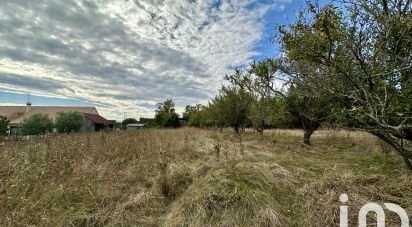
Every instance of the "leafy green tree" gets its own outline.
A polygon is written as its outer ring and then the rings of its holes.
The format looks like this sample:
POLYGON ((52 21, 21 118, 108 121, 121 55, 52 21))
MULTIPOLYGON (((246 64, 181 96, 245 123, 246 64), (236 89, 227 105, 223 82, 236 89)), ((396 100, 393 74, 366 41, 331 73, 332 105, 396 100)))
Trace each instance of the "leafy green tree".
POLYGON ((188 120, 188 124, 189 126, 196 127, 206 127, 210 126, 210 122, 208 118, 208 116, 206 112, 206 106, 199 104, 191 106, 190 105, 186 106, 185 111, 183 114, 183 118, 188 120))
POLYGON ((285 105, 286 109, 290 114, 292 116, 301 122, 302 127, 304 131, 304 143, 311 146, 310 139, 311 135, 324 123, 328 121, 332 121, 334 119, 332 111, 333 107, 337 105, 336 101, 333 97, 329 97, 325 95, 320 95, 316 96, 310 95, 300 90, 299 86, 293 85, 289 88, 285 101, 285 105))
POLYGON ((227 112, 226 114, 227 109, 225 105, 225 101, 223 96, 221 95, 223 94, 219 94, 210 101, 208 107, 207 106, 207 111, 210 117, 212 124, 213 125, 219 128, 221 132, 226 125, 227 127, 227 122, 225 121, 227 112))
MULTIPOLYGON (((326 99, 327 96, 321 95, 314 96, 306 91, 304 85, 292 76, 289 76, 293 68, 280 59, 265 59, 261 61, 252 63, 247 70, 237 70, 236 73, 226 76, 226 79, 248 91, 253 98, 253 100, 250 105, 249 116, 255 129, 262 134, 265 126, 271 123, 279 123, 280 119, 290 116, 300 122, 304 132, 303 142, 310 145, 310 138, 314 131, 318 129, 323 121, 331 114, 329 110, 332 99, 326 99), (275 85, 280 82, 286 85, 290 85, 288 90, 275 85)), ((315 71, 310 73, 316 73, 315 71)))
POLYGON ((156 126, 160 127, 169 128, 176 128, 180 126, 179 117, 179 116, 175 111, 175 105, 172 100, 166 100, 165 102, 157 104, 157 108, 154 122, 156 126))
POLYGON ((276 115, 280 115, 283 113, 277 104, 279 104, 278 99, 285 95, 275 87, 274 84, 273 76, 279 67, 276 61, 272 59, 266 59, 261 61, 252 63, 246 68, 241 68, 236 70, 235 73, 226 75, 225 79, 232 83, 233 86, 238 86, 243 90, 247 92, 250 97, 249 114, 248 118, 250 119, 254 129, 262 135, 265 126, 269 125, 276 115))
POLYGON ((135 124, 139 122, 134 118, 127 118, 123 120, 121 124, 122 124, 122 129, 126 129, 128 124, 135 124))
POLYGON ((6 134, 8 130, 8 126, 10 121, 9 121, 7 117, 1 116, 0 117, 0 135, 6 135, 6 134))
POLYGON ((47 114, 35 114, 27 118, 24 119, 21 125, 21 133, 24 135, 36 135, 43 134, 47 132, 51 132, 53 129, 53 121, 49 118, 47 114))
POLYGON ((361 0, 357 1, 348 1, 338 7, 331 4, 321 7, 309 3, 306 10, 301 13, 297 21, 289 26, 280 28, 279 37, 289 63, 296 71, 294 78, 305 83, 305 87, 309 87, 315 97, 319 93, 326 93, 344 100, 347 105, 335 111, 343 126, 360 129, 369 132, 384 141, 397 151, 404 159, 407 166, 412 170, 412 149, 406 145, 412 142, 412 81, 411 77, 412 71, 412 5, 409 1, 397 0, 392 1, 361 0), (317 73, 307 73, 308 70, 317 73))
POLYGON ((215 125, 216 125, 222 129, 223 127, 228 126, 233 128, 238 135, 248 122, 249 107, 251 100, 251 96, 244 90, 239 87, 235 86, 224 87, 224 85, 221 90, 219 95, 214 98, 209 104, 208 110, 210 111, 210 115, 215 125))
POLYGON ((211 108, 205 107, 203 109, 192 114, 188 121, 188 125, 194 127, 207 127, 207 128, 211 127, 216 126, 216 125, 213 118, 212 117, 210 109, 211 108))
POLYGON ((185 112, 184 112, 182 117, 187 120, 189 120, 192 114, 193 114, 200 111, 205 108, 203 105, 199 104, 195 105, 192 105, 194 106, 188 105, 185 107, 185 112))
POLYGON ((79 132, 81 130, 85 123, 85 119, 83 114, 79 112, 74 112, 68 111, 70 112, 61 112, 57 113, 56 121, 55 122, 55 126, 58 132, 61 133, 79 132))

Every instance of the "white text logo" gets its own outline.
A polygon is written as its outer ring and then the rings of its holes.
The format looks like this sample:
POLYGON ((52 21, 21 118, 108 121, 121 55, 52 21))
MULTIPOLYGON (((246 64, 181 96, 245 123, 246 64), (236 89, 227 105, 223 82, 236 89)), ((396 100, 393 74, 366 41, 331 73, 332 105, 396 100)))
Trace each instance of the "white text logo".
MULTIPOLYGON (((367 217, 368 213, 372 212, 376 214, 377 220, 377 227, 385 227, 385 213, 383 207, 375 203, 368 203, 360 209, 358 217, 358 221, 359 227, 367 227, 367 217)), ((395 213, 400 217, 401 223, 401 227, 409 227, 409 218, 406 212, 403 208, 396 204, 390 203, 384 203, 385 208, 395 213)), ((348 227, 348 206, 340 206, 340 227, 348 227)), ((349 199, 347 194, 342 194, 339 198, 340 202, 344 203, 348 202, 349 199)))

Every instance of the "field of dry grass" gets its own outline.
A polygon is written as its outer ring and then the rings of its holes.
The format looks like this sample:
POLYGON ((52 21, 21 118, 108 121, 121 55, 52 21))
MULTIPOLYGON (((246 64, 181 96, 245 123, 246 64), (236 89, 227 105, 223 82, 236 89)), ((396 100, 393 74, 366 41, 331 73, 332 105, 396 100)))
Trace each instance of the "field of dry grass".
MULTIPOLYGON (((175 130, 146 130, 127 132, 64 135, 28 141, 7 142, 0 147, 0 226, 339 226, 339 195, 346 192, 349 196, 349 210, 350 222, 355 225, 360 207, 367 202, 390 202, 400 204, 411 216, 412 212, 412 174, 408 173, 403 163, 396 154, 371 136, 358 132, 336 131, 321 131, 314 134, 311 148, 301 143, 302 131, 280 130, 266 131, 263 137, 248 131, 240 138, 228 130, 221 133, 217 131, 186 128, 175 130)), ((387 226, 399 226, 399 220, 395 215, 387 213, 387 226)))

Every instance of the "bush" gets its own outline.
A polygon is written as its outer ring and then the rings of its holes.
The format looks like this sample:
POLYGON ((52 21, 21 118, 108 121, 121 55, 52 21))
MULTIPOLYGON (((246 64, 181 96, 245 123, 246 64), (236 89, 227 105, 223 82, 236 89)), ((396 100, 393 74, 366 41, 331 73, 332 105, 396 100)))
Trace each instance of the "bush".
POLYGON ((10 121, 5 117, 4 116, 0 116, 0 135, 6 135, 8 129, 8 125, 10 121))
POLYGON ((55 126, 58 132, 61 133, 79 132, 82 128, 84 126, 85 120, 84 115, 78 112, 74 112, 68 111, 70 112, 59 112, 57 115, 56 119, 55 126))
POLYGON ((46 131, 51 132, 53 129, 53 121, 49 118, 47 114, 35 114, 30 117, 23 120, 21 127, 21 133, 24 135, 35 135, 44 134, 46 131))

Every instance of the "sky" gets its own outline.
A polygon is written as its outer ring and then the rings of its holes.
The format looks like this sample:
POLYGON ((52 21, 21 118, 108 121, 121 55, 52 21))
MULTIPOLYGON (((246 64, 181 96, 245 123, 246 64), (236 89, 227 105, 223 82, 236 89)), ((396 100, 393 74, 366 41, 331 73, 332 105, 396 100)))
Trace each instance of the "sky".
POLYGON ((0 0, 0 105, 25 105, 28 95, 33 105, 96 106, 100 114, 109 119, 121 120, 125 117, 152 117, 157 103, 170 99, 174 101, 178 112, 182 112, 186 105, 199 103, 205 104, 216 95, 225 75, 235 66, 247 64, 252 61, 279 54, 279 48, 268 39, 275 33, 276 25, 292 23, 304 0, 38 0, 34 1, 20 0, 0 0))

